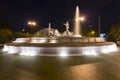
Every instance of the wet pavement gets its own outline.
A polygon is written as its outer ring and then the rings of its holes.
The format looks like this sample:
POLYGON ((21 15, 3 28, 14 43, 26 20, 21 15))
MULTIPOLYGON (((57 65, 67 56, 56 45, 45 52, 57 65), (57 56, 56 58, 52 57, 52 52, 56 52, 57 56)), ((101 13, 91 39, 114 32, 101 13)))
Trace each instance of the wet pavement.
POLYGON ((5 53, 1 53, 0 56, 0 80, 120 80, 120 52, 116 52, 118 53, 113 53, 104 55, 92 56, 88 56, 70 57, 40 57, 36 56, 32 57, 28 56, 10 55, 9 55, 5 53))

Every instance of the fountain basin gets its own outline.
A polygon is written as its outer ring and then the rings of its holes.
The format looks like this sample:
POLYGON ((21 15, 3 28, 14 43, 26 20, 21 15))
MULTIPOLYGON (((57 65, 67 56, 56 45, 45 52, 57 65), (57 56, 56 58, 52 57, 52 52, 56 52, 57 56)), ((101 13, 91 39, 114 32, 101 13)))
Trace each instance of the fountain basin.
POLYGON ((88 43, 91 42, 105 42, 103 38, 97 37, 33 37, 29 38, 18 38, 14 41, 12 42, 15 43, 75 43, 88 42, 88 43))
POLYGON ((30 42, 22 43, 24 42, 20 43, 19 42, 13 43, 6 43, 4 46, 3 51, 6 51, 8 53, 13 54, 26 55, 33 56, 37 55, 42 56, 72 56, 89 55, 95 55, 103 53, 109 53, 114 52, 118 50, 116 44, 113 42, 105 42, 103 39, 99 38, 87 37, 89 38, 85 37, 87 38, 83 37, 84 38, 79 37, 81 38, 73 37, 66 38, 64 37, 57 37, 59 38, 37 38, 37 40, 39 42, 34 41, 36 38, 31 38, 31 41, 30 42), (45 42, 42 43, 38 40, 43 40, 45 39, 45 42), (52 40, 55 43, 51 43, 52 40))

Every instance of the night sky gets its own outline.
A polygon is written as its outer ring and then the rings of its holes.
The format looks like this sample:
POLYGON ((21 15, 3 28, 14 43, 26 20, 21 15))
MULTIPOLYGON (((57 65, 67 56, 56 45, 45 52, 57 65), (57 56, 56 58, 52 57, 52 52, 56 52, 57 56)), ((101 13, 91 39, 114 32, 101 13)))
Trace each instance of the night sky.
POLYGON ((94 25, 94 23, 97 27, 98 23, 98 16, 102 17, 101 18, 101 32, 107 32, 111 25, 115 24, 120 21, 120 0, 0 0, 0 20, 5 21, 11 24, 13 28, 14 31, 25 29, 30 26, 27 25, 27 21, 32 20, 36 21, 39 26, 47 27, 49 22, 51 22, 53 28, 64 28, 62 27, 61 27, 66 20, 70 20, 74 19, 74 15, 76 6, 78 5, 80 9, 81 15, 82 17, 82 15, 86 17, 86 22, 84 22, 84 24, 89 23, 90 25, 94 25))

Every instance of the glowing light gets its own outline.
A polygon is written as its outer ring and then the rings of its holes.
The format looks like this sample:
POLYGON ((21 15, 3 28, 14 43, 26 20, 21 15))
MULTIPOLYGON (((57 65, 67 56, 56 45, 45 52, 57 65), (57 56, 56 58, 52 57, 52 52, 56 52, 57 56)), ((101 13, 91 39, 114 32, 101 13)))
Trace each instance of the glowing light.
POLYGON ((40 48, 34 47, 21 47, 21 50, 20 55, 31 56, 35 56, 40 52, 40 48))
POLYGON ((9 46, 9 48, 8 53, 12 54, 19 53, 20 49, 18 47, 14 46, 9 46))
POLYGON ((85 55, 97 55, 99 54, 95 51, 97 51, 95 46, 93 47, 83 47, 82 49, 82 53, 85 55))
POLYGON ((59 56, 65 57, 68 56, 68 52, 69 48, 67 47, 61 47, 57 48, 58 57, 59 56))
POLYGON ((91 31, 91 34, 94 34, 95 32, 96 31, 91 31))
POLYGON ((20 43, 29 42, 30 40, 30 38, 18 38, 14 41, 12 42, 15 43, 20 43))
POLYGON ((46 43, 47 41, 48 40, 41 39, 39 40, 31 40, 30 44, 31 43, 46 43))
POLYGON ((69 55, 67 53, 62 51, 59 55, 60 56, 65 57, 69 55))
POLYGON ((47 43, 48 39, 46 38, 41 38, 43 37, 40 38, 36 37, 32 37, 31 40, 30 44, 31 43, 47 43))
POLYGON ((117 44, 113 44, 111 45, 102 46, 101 49, 102 54, 103 53, 107 53, 114 52, 118 51, 118 49, 116 45, 117 44))
POLYGON ((86 19, 84 17, 80 17, 79 20, 84 21, 86 19))
POLYGON ((29 21, 28 24, 28 25, 35 26, 36 24, 37 23, 33 21, 29 21))
POLYGON ((99 54, 94 51, 86 51, 82 54, 87 55, 94 55, 95 56, 99 54))
POLYGON ((113 52, 118 51, 118 49, 116 45, 117 44, 112 44, 114 45, 109 45, 108 48, 109 52, 113 52))
POLYGON ((74 19, 77 21, 79 21, 79 18, 74 19))
POLYGON ((29 56, 36 56, 36 54, 34 53, 26 53, 22 52, 24 53, 20 53, 20 55, 29 56))
POLYGON ((80 35, 73 35, 73 37, 83 37, 80 35))
POLYGON ((78 55, 79 53, 85 55, 95 55, 93 56, 104 53, 109 53, 118 51, 118 49, 115 43, 112 44, 100 46, 93 46, 79 47, 41 47, 33 46, 35 47, 29 46, 14 46, 4 45, 3 51, 6 51, 11 54, 16 54, 16 53, 21 55, 30 56, 40 55, 47 56, 62 56, 62 57, 74 55, 78 55), (48 53, 50 52, 51 54, 48 53), (54 53, 56 54, 53 54, 54 53))
POLYGON ((4 44, 4 49, 3 47, 2 51, 8 51, 9 50, 9 46, 5 45, 4 44))
POLYGON ((57 41, 55 40, 50 40, 50 43, 57 43, 57 41))
POLYGON ((77 21, 84 21, 86 19, 84 17, 80 17, 75 19, 77 21))
POLYGON ((103 50, 100 52, 108 54, 110 52, 106 50, 103 50))

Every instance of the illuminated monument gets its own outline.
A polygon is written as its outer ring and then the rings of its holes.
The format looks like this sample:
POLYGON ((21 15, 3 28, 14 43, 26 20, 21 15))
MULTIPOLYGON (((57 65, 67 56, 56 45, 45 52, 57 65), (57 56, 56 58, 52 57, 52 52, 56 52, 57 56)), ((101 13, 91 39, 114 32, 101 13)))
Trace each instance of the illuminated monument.
MULTIPOLYGON (((33 56, 37 55, 42 56, 72 56, 89 55, 96 55, 106 53, 104 54, 109 53, 117 51, 118 49, 115 43, 113 42, 105 42, 103 38, 97 37, 82 37, 80 34, 80 21, 78 20, 80 16, 79 15, 79 10, 78 6, 76 7, 75 22, 74 31, 72 32, 69 31, 69 23, 66 21, 67 22, 63 24, 66 26, 66 31, 64 31, 61 35, 57 29, 55 29, 55 30, 51 28, 51 24, 49 23, 48 29, 46 29, 48 33, 47 37, 40 37, 22 38, 18 38, 14 41, 11 43, 6 43, 4 46, 3 51, 6 51, 7 53, 14 54, 24 55, 33 56)), ((38 31, 37 33, 39 33, 38 31)))

